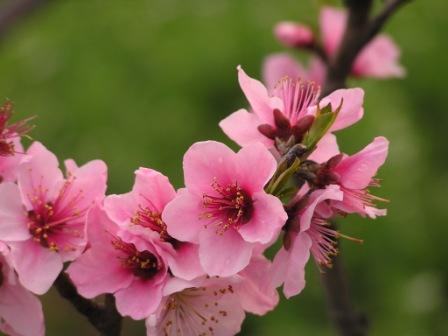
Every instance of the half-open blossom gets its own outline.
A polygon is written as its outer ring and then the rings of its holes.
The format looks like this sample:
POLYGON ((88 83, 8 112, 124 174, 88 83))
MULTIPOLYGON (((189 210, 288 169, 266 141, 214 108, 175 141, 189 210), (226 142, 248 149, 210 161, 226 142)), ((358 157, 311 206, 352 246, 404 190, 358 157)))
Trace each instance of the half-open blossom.
POLYGON ((39 300, 22 286, 18 280, 16 275, 10 263, 10 253, 6 245, 0 242, 0 330, 7 335, 16 336, 43 336, 45 332, 43 313, 41 304, 39 300))
POLYGON ((230 336, 235 335, 240 331, 245 315, 243 308, 242 308, 232 280, 224 279, 200 279, 190 282, 184 281, 176 278, 172 278, 167 285, 164 291, 164 300, 156 313, 152 315, 146 320, 147 336, 159 336, 172 335, 195 336, 201 335, 208 336, 230 336))
POLYGON ((11 259, 21 282, 27 288, 37 294, 43 294, 48 290, 62 269, 63 262, 72 260, 80 254, 85 246, 84 230, 86 213, 96 199, 103 198, 106 187, 107 169, 105 164, 101 161, 92 161, 81 167, 77 167, 75 163, 70 160, 66 161, 67 176, 65 179, 59 167, 57 158, 40 143, 34 142, 27 152, 26 160, 22 162, 19 168, 17 177, 18 185, 9 182, 0 184, 0 239, 8 243, 11 249, 11 259))
POLYGON ((251 113, 242 108, 220 122, 220 126, 227 135, 241 146, 256 142, 261 142, 269 148, 273 147, 275 139, 287 141, 292 135, 299 143, 314 121, 318 106, 324 107, 330 104, 333 111, 340 108, 337 118, 329 130, 331 132, 339 130, 349 126, 360 120, 363 114, 363 90, 358 88, 337 90, 318 101, 320 87, 316 83, 295 78, 286 77, 279 81, 276 87, 269 92, 261 82, 251 78, 239 66, 238 71, 239 83, 252 109, 251 113))
POLYGON ((314 35, 310 27, 300 24, 293 22, 284 21, 277 24, 274 29, 274 33, 277 39, 287 47, 307 47, 311 45, 314 41, 314 35))
POLYGON ((110 219, 100 205, 96 205, 89 212, 87 219, 87 237, 90 245, 85 252, 68 267, 67 272, 81 295, 87 298, 92 298, 105 293, 110 293, 114 294, 118 311, 124 316, 128 316, 137 320, 145 318, 156 310, 162 299, 162 291, 168 278, 168 267, 162 249, 158 245, 153 243, 151 236, 136 235, 131 232, 122 229, 110 219))
POLYGON ((13 107, 11 101, 6 101, 0 108, 0 156, 11 156, 21 150, 21 148, 17 148, 17 144, 15 140, 19 138, 24 135, 30 131, 32 127, 28 123, 30 119, 26 119, 12 124, 9 124, 8 122, 12 115, 13 107))
POLYGON ((374 178, 378 170, 385 162, 388 152, 389 141, 383 137, 376 137, 373 142, 357 153, 350 156, 341 154, 329 160, 329 164, 323 166, 317 175, 317 182, 324 181, 323 186, 327 180, 330 183, 339 185, 344 195, 343 200, 331 202, 332 207, 338 212, 344 214, 357 213, 363 217, 367 216, 371 218, 378 216, 383 216, 387 213, 385 209, 377 209, 375 206, 375 201, 385 201, 369 193, 368 188, 379 186, 379 180, 374 178))
POLYGON ((331 200, 341 201, 343 196, 342 192, 338 186, 332 185, 324 189, 320 189, 313 191, 307 200, 306 204, 293 219, 287 231, 288 238, 290 242, 290 246, 281 248, 274 259, 274 264, 272 274, 275 283, 279 285, 283 284, 283 292, 287 298, 299 294, 303 289, 305 285, 305 266, 311 253, 318 264, 329 266, 331 263, 331 257, 337 253, 336 245, 336 241, 340 234, 329 226, 328 220, 328 216, 332 216, 332 212, 328 210, 327 202, 331 200))
POLYGON ((265 193, 263 188, 275 172, 277 164, 271 153, 262 144, 255 144, 242 148, 237 154, 223 144, 212 141, 194 143, 185 154, 183 163, 186 188, 180 191, 175 199, 167 205, 162 217, 166 224, 170 235, 178 240, 198 243, 200 262, 205 272, 210 275, 229 276, 234 275, 248 265, 256 243, 266 244, 276 237, 286 220, 287 216, 279 199, 265 193))
MULTIPOLYGON (((368 44, 363 49, 355 60, 352 70, 352 74, 356 76, 361 76, 381 78, 394 77, 404 77, 405 71, 399 63, 400 52, 398 48, 391 38, 383 34, 381 34, 376 37, 368 44)), ((347 15, 346 11, 326 6, 321 10, 320 17, 320 26, 323 46, 327 54, 331 56, 335 54, 342 40, 347 21, 347 15)))
POLYGON ((166 204, 176 197, 176 192, 166 176, 154 170, 146 168, 140 168, 135 173, 135 182, 132 191, 126 194, 120 195, 111 195, 107 197, 104 202, 104 207, 109 217, 124 228, 131 229, 141 228, 150 232, 156 233, 155 240, 161 240, 171 253, 167 253, 166 256, 169 260, 170 268, 174 275, 189 280, 196 278, 204 273, 199 263, 198 250, 197 245, 176 240, 168 234, 166 225, 162 218, 162 214, 166 204))

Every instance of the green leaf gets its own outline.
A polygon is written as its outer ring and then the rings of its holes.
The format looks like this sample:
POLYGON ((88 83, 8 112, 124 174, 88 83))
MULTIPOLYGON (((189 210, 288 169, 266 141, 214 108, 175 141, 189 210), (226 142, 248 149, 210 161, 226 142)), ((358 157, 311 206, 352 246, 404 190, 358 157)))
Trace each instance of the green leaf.
POLYGON ((319 106, 317 111, 315 120, 307 133, 306 133, 302 142, 309 150, 312 150, 320 140, 328 131, 333 124, 340 110, 342 105, 342 100, 341 103, 337 109, 333 111, 330 103, 321 109, 319 106))
POLYGON ((286 184, 287 184, 289 180, 295 172, 297 172, 300 166, 300 159, 296 158, 290 167, 289 167, 285 170, 274 180, 269 185, 266 191, 271 194, 274 195, 278 195, 286 184))

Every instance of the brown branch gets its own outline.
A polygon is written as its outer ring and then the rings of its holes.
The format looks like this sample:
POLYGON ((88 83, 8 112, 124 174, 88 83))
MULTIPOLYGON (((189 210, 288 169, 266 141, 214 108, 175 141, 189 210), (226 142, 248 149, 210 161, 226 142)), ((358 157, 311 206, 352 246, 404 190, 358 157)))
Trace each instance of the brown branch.
POLYGON ((394 0, 388 1, 380 13, 375 17, 370 20, 370 15, 372 4, 372 0, 346 0, 348 11, 348 20, 346 29, 338 51, 334 57, 329 61, 326 82, 324 87, 323 94, 326 95, 335 90, 346 86, 346 80, 351 71, 354 62, 359 53, 376 35, 384 26, 388 20, 399 8, 411 0, 394 0))
POLYGON ((106 295, 104 307, 79 295, 75 287, 65 273, 61 273, 58 277, 54 285, 61 296, 70 302, 78 312, 85 316, 88 320, 99 332, 103 336, 120 336, 121 330, 122 318, 116 310, 113 295, 106 295))
POLYGON ((10 0, 3 4, 0 8, 0 39, 4 37, 11 27, 26 16, 32 13, 39 8, 44 4, 49 2, 51 0, 10 0))
MULTIPOLYGON (((346 336, 364 336, 368 334, 368 329, 369 325, 367 315, 356 309, 351 295, 348 280, 343 265, 341 255, 334 257, 332 261, 332 267, 324 270, 321 274, 321 280, 325 288, 326 299, 330 317, 338 331, 339 335, 346 336)), ((332 223, 334 230, 336 225, 332 223)))
MULTIPOLYGON (((348 9, 348 20, 346 29, 340 47, 334 58, 330 59, 328 63, 327 77, 322 94, 324 96, 337 89, 345 87, 347 78, 351 72, 353 64, 360 51, 368 44, 383 27, 388 20, 397 9, 410 0, 392 0, 387 2, 381 12, 371 20, 370 15, 372 7, 372 0, 346 0, 345 2, 348 9)), ((339 334, 343 336, 365 336, 368 332, 368 321, 367 316, 356 310, 351 296, 346 275, 343 268, 341 254, 333 259, 333 267, 322 274, 321 279, 325 289, 327 302, 331 318, 337 328, 339 334)))

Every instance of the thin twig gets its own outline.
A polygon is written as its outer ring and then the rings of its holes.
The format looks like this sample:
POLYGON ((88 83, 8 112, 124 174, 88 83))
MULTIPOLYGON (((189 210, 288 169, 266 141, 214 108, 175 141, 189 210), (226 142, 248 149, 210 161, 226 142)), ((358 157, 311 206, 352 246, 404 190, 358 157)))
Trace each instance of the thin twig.
POLYGON ((388 1, 378 15, 370 19, 370 14, 372 6, 372 0, 346 0, 348 11, 348 20, 346 29, 339 49, 334 58, 329 61, 327 75, 326 84, 323 91, 324 96, 335 90, 346 86, 346 80, 352 69, 353 64, 360 51, 369 43, 384 26, 390 17, 403 5, 412 0, 396 0, 388 1))
POLYGON ((391 16, 402 6, 411 1, 412 0, 394 0, 387 2, 381 12, 375 17, 370 21, 369 28, 366 35, 367 41, 368 42, 380 31, 391 16))
POLYGON ((101 306, 98 304, 79 295, 75 287, 65 273, 61 273, 54 284, 60 295, 71 303, 78 312, 85 316, 92 325, 104 336, 119 336, 121 332, 121 327, 122 319, 116 310, 113 295, 107 295, 105 299, 105 305, 101 306))

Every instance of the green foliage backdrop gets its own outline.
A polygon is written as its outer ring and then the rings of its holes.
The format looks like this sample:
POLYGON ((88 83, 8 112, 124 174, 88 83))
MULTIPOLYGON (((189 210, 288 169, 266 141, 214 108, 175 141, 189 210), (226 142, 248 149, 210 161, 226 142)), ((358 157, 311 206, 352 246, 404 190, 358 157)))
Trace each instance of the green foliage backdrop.
MULTIPOLYGON (((263 56, 282 49, 270 33, 278 20, 300 20, 316 25, 317 1, 291 0, 284 1, 128 0, 60 0, 51 3, 31 17, 23 21, 0 42, 0 97, 12 98, 20 115, 39 115, 33 137, 42 141, 62 159, 72 157, 81 163, 99 157, 108 163, 110 170, 109 193, 121 193, 131 188, 134 170, 140 166, 148 166, 165 172, 177 187, 182 185, 181 156, 192 142, 204 139, 216 139, 230 143, 216 126, 219 120, 246 103, 237 83, 235 67, 241 63, 251 75, 259 75, 263 56)), ((390 158, 380 174, 383 181, 382 196, 390 199, 389 216, 375 221, 347 218, 341 228, 348 234, 366 239, 363 246, 343 242, 346 266, 357 302, 370 316, 372 335, 448 335, 448 281, 447 252, 448 220, 447 215, 448 165, 446 90, 448 71, 445 58, 448 4, 443 0, 415 1, 400 11, 386 29, 402 47, 402 60, 408 71, 407 79, 386 81, 368 80, 350 83, 363 86, 366 91, 365 118, 356 126, 343 132, 340 138, 341 147, 351 154, 379 134, 391 139, 390 158)), ((250 317, 244 325, 243 335, 331 335, 317 269, 311 263, 308 268, 308 286, 300 296, 282 302, 277 310, 262 318, 250 317)), ((96 335, 91 327, 52 291, 44 297, 48 335, 96 335)), ((125 335, 144 335, 144 325, 127 321, 125 335)))

